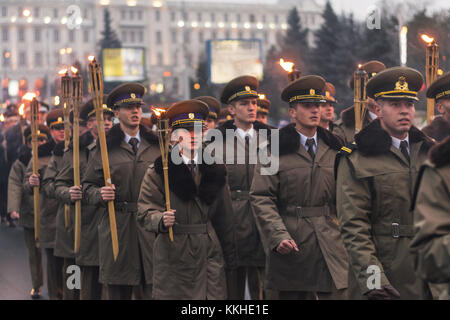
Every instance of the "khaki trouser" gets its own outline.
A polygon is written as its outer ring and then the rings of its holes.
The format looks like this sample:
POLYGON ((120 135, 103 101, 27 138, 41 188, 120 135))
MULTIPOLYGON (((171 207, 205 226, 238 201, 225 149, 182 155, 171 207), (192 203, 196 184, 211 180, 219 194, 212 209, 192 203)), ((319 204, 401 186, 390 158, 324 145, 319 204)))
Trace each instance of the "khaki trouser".
POLYGON ((244 300, 245 296, 245 289, 246 279, 248 279, 248 284, 249 288, 250 296, 252 300, 263 300, 264 298, 263 282, 264 278, 264 267, 240 267, 227 272, 227 278, 228 300, 244 300))
POLYGON ((42 260, 42 256, 41 249, 36 247, 36 243, 34 237, 34 229, 30 228, 24 228, 24 237, 28 255, 29 264, 32 283, 32 288, 36 289, 40 289, 43 285, 43 275, 42 260))
POLYGON ((101 300, 102 296, 102 286, 99 280, 99 266, 81 266, 81 283, 80 296, 80 300, 101 300))
POLYGON ((143 285, 135 286, 133 288, 133 299, 136 300, 152 300, 152 290, 153 286, 150 284, 141 284, 143 285))
POLYGON ((49 299, 52 300, 61 300, 63 296, 63 273, 62 275, 63 269, 64 259, 53 255, 54 250, 50 248, 46 248, 45 250, 47 262, 47 266, 46 270, 47 274, 47 283, 49 299))
POLYGON ((131 300, 134 286, 128 285, 107 285, 108 296, 108 300, 131 300))
POLYGON ((63 300, 79 300, 80 298, 80 290, 78 289, 70 289, 67 285, 67 279, 71 275, 67 273, 68 266, 75 265, 76 263, 74 258, 64 258, 63 275, 63 300))

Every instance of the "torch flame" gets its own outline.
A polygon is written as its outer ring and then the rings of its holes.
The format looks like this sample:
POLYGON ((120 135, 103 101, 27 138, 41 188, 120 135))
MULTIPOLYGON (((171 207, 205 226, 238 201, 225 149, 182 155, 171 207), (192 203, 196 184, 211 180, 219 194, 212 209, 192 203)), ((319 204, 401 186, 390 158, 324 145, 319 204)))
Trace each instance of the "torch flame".
POLYGON ((265 99, 265 95, 263 94, 258 94, 260 100, 261 98, 261 100, 265 99))
POLYGON ((151 108, 157 118, 161 118, 161 117, 166 111, 165 109, 153 107, 151 108))
POLYGON ((2 114, 0 114, 0 122, 4 122, 5 120, 4 115, 2 114))
POLYGON ((76 74, 78 71, 78 69, 73 66, 71 66, 71 70, 73 74, 76 74))
POLYGON ((361 69, 362 65, 363 64, 358 64, 358 69, 361 69))
POLYGON ((26 104, 22 103, 19 108, 18 110, 19 114, 19 115, 23 117, 24 115, 24 109, 25 105, 26 104))
POLYGON ((432 37, 427 36, 429 35, 423 34, 422 33, 421 37, 424 42, 428 44, 432 44, 430 43, 434 42, 434 38, 432 37))
POLYGON ((293 72, 294 65, 296 65, 292 62, 284 61, 285 60, 281 58, 279 62, 279 63, 284 70, 290 73, 293 72))
POLYGON ((88 57, 88 60, 91 62, 95 61, 95 56, 92 55, 88 57))
POLYGON ((61 75, 65 75, 68 71, 67 69, 63 69, 57 72, 59 73, 57 74, 61 75))
POLYGON ((32 92, 27 92, 22 98, 23 100, 32 101, 34 97, 35 98, 36 98, 36 94, 32 92))

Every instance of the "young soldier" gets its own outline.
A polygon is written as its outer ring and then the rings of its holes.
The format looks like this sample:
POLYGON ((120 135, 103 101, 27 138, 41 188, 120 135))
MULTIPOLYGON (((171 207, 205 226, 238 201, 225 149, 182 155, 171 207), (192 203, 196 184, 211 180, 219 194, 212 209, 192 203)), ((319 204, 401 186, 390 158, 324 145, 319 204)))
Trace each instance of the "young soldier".
POLYGON ((198 152, 202 145, 202 137, 195 134, 195 125, 202 126, 209 113, 207 105, 200 100, 190 100, 177 103, 170 107, 166 114, 173 132, 171 137, 179 141, 168 156, 168 168, 171 206, 172 210, 166 211, 165 193, 162 160, 160 156, 146 172, 142 185, 139 200, 139 222, 145 229, 157 234, 154 245, 154 254, 153 293, 155 299, 169 299, 210 300, 226 298, 226 290, 225 267, 232 268, 234 263, 233 225, 231 221, 231 196, 226 184, 226 170, 224 165, 209 165, 199 162, 198 152), (168 230, 172 226, 174 241, 170 241, 168 230), (174 157, 180 159, 179 165, 173 162, 174 157))
POLYGON ((209 109, 209 113, 205 121, 205 125, 207 130, 214 129, 216 128, 219 115, 221 110, 221 106, 219 101, 215 98, 210 96, 202 96, 195 98, 195 100, 199 100, 207 104, 209 109))
POLYGON ((52 300, 57 300, 62 298, 63 290, 68 293, 66 283, 63 283, 63 277, 66 278, 63 268, 64 260, 54 255, 56 232, 56 216, 58 208, 60 204, 55 197, 53 179, 56 170, 62 161, 62 157, 64 148, 64 130, 63 113, 62 109, 55 109, 50 112, 47 117, 47 123, 53 139, 39 147, 39 173, 38 175, 32 174, 32 164, 30 160, 25 178, 27 182, 25 186, 29 193, 33 194, 33 186, 40 186, 40 247, 45 249, 47 260, 47 282, 49 297, 52 300))
MULTIPOLYGON (((57 214, 56 248, 60 247, 62 253, 66 252, 72 260, 72 264, 75 264, 81 267, 81 277, 80 300, 101 300, 102 287, 99 283, 98 240, 98 226, 105 208, 89 205, 82 203, 80 251, 75 255, 73 251, 74 245, 74 202, 78 200, 83 200, 82 186, 74 186, 73 159, 73 142, 71 142, 63 157, 63 168, 58 174, 55 179, 56 195, 61 202, 71 205, 71 217, 70 228, 71 232, 65 231, 64 218, 64 206, 61 207, 57 214)), ((85 123, 87 130, 84 134, 80 135, 79 144, 79 153, 80 175, 82 179, 86 171, 88 161, 94 152, 98 135, 96 116, 92 100, 90 100, 80 109, 80 122, 85 123)), ((104 104, 103 115, 105 132, 107 132, 112 128, 114 115, 113 111, 104 104)), ((104 101, 106 104, 106 96, 104 96, 104 101)))
POLYGON ((325 88, 325 103, 321 104, 320 121, 320 126, 325 129, 330 130, 328 131, 333 132, 335 126, 334 119, 334 104, 338 102, 335 98, 335 88, 333 84, 327 82, 325 88))
MULTIPOLYGON (((151 266, 146 265, 151 259, 151 253, 147 248, 154 235, 139 228, 136 223, 137 203, 141 182, 147 168, 159 155, 158 139, 153 133, 146 130, 140 123, 142 116, 142 98, 146 88, 137 83, 126 83, 115 88, 108 96, 107 105, 114 110, 115 115, 119 120, 119 124, 112 127, 107 136, 108 152, 112 185, 108 187, 104 186, 104 179, 100 148, 97 146, 83 178, 83 194, 90 205, 107 207, 107 201, 114 201, 119 247, 119 254, 116 261, 114 261, 111 239, 108 210, 104 212, 98 228, 99 244, 100 282, 107 286, 108 296, 110 300, 125 299, 131 299, 133 287, 141 285, 143 273, 146 285, 151 285, 151 266)), ((144 286, 145 296, 150 297, 150 287, 144 286)))
POLYGON ((228 298, 234 300, 244 300, 246 279, 247 278, 251 299, 263 299, 263 283, 265 259, 264 251, 256 224, 251 209, 249 195, 255 164, 250 164, 250 146, 258 144, 259 136, 259 130, 264 129, 270 134, 270 128, 256 120, 258 93, 258 80, 252 76, 243 76, 232 80, 225 87, 222 92, 221 101, 228 106, 228 110, 234 119, 227 121, 218 128, 222 131, 225 143, 223 149, 223 159, 227 169, 228 177, 228 184, 230 188, 233 202, 233 209, 230 213, 233 218, 235 237, 235 244, 237 256, 237 268, 227 275, 228 298), (227 150, 234 149, 234 157, 232 163, 227 163, 227 150), (234 133, 235 138, 230 141, 225 140, 227 128, 234 133))
POLYGON ((450 135, 450 72, 448 72, 433 82, 430 86, 427 91, 427 98, 435 99, 436 108, 442 115, 437 117, 427 126, 422 129, 423 132, 437 141, 441 141, 450 135))
POLYGON ((430 161, 428 161, 422 166, 416 187, 414 206, 414 220, 415 236, 411 244, 411 247, 416 257, 415 269, 418 275, 425 280, 431 282, 430 286, 437 299, 443 299, 448 300, 450 297, 450 248, 449 244, 450 232, 450 136, 443 141, 432 148, 430 152, 430 161))
POLYGON ((324 101, 323 90, 326 82, 320 76, 311 75, 302 77, 288 85, 282 93, 282 99, 290 104, 289 115, 295 122, 280 130, 280 147, 279 170, 276 175, 260 175, 261 166, 256 168, 251 190, 252 208, 261 230, 262 237, 267 245, 266 276, 267 288, 279 291, 280 299, 294 300, 311 299, 346 299, 348 260, 340 235, 336 217, 335 200, 335 187, 333 171, 334 160, 342 144, 340 140, 327 130, 320 127, 320 108, 324 101))
MULTIPOLYGON (((8 186, 8 211, 11 215, 11 219, 19 219, 19 224, 23 227, 25 242, 27 248, 32 284, 30 295, 32 299, 38 299, 41 295, 41 288, 43 284, 43 277, 42 266, 41 249, 36 247, 34 235, 34 218, 33 197, 31 194, 24 192, 24 182, 25 172, 31 158, 31 129, 29 126, 24 132, 26 144, 21 147, 18 158, 13 164, 9 175, 8 186)), ((44 125, 39 125, 39 131, 38 144, 43 145, 51 138, 49 129, 44 125)))
MULTIPOLYGON (((332 132, 343 140, 345 144, 351 143, 354 141, 355 129, 355 116, 354 105, 345 109, 341 112, 340 119, 336 124, 336 126, 332 132)), ((363 64, 361 68, 367 72, 369 79, 378 73, 386 69, 385 65, 381 62, 374 60, 363 64)), ((373 98, 368 97, 368 109, 365 115, 363 123, 363 128, 373 120, 377 118, 377 110, 378 106, 373 98)), ((354 81, 353 76, 350 80, 350 86, 353 91, 354 87, 354 81)))
POLYGON ((267 125, 268 116, 271 104, 270 100, 267 99, 264 94, 260 94, 258 97, 257 104, 258 105, 257 110, 257 115, 256 120, 262 123, 267 125))
POLYGON ((427 152, 433 142, 413 125, 417 95, 423 84, 423 77, 418 71, 405 67, 394 67, 378 73, 367 83, 367 94, 380 105, 379 119, 373 121, 355 136, 356 143, 342 149, 337 162, 337 206, 342 237, 350 258, 349 287, 349 295, 351 299, 423 299, 429 297, 429 291, 423 281, 417 277, 414 271, 414 261, 408 247, 414 234, 413 225, 413 216, 410 210, 413 189, 420 165, 426 160, 427 152), (372 281, 378 277, 379 281, 372 281))

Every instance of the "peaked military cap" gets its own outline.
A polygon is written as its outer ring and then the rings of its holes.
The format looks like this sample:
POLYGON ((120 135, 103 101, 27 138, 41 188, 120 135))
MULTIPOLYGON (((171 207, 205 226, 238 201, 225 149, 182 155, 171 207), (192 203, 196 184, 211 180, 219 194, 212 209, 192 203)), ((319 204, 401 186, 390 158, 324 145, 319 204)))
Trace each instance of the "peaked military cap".
MULTIPOLYGON (((50 139, 51 135, 48 127, 42 124, 40 124, 38 130, 38 137, 44 138, 48 140, 50 139)), ((31 126, 28 126, 24 131, 24 136, 26 140, 31 138, 32 133, 31 130, 31 126)))
MULTIPOLYGON (((86 121, 92 116, 96 117, 96 112, 94 106, 93 101, 92 99, 88 101, 81 107, 80 114, 80 119, 86 121)), ((103 98, 103 102, 102 106, 103 110, 103 114, 109 114, 113 116, 114 116, 114 113, 112 109, 108 107, 107 102, 108 95, 104 95, 103 98)), ((72 118, 72 112, 71 114, 71 120, 72 118)))
POLYGON ((221 99, 221 103, 228 104, 233 101, 242 99, 247 98, 258 98, 258 94, 257 92, 259 83, 256 77, 252 76, 241 76, 230 81, 224 88, 222 92, 221 99))
POLYGON ((126 83, 121 85, 120 85, 113 89, 108 95, 107 102, 107 106, 112 109, 120 107, 125 107, 129 105, 140 104, 144 103, 142 98, 145 93, 145 87, 138 83, 126 83))
POLYGON ((432 98, 437 100, 439 99, 446 98, 450 98, 450 72, 447 72, 433 82, 429 87, 426 93, 427 98, 432 98))
POLYGON ((282 100, 289 103, 302 102, 326 102, 323 91, 325 86, 326 81, 322 77, 315 75, 307 75, 300 78, 290 83, 283 91, 281 95, 282 100))
POLYGON ((218 119, 219 113, 220 115, 221 106, 220 102, 215 98, 211 96, 199 96, 201 97, 196 97, 195 100, 199 100, 207 104, 209 109, 209 113, 208 118, 217 119, 218 119))
POLYGON ((48 113, 46 120, 46 122, 49 128, 52 129, 53 126, 60 124, 64 124, 64 119, 63 110, 60 108, 56 109, 54 109, 48 113))
POLYGON ((376 75, 367 82, 367 95, 374 99, 384 98, 385 99, 399 99, 418 100, 418 93, 422 87, 424 81, 421 73, 414 69, 407 67, 393 67, 376 74, 376 75))
POLYGON ((257 113, 268 114, 269 114, 269 110, 271 105, 270 99, 269 101, 264 94, 259 94, 259 96, 257 102, 258 107, 257 109, 257 113))
POLYGON ((335 86, 331 83, 330 82, 326 82, 324 92, 325 90, 325 100, 328 102, 333 103, 337 103, 337 101, 335 98, 335 92, 336 94, 335 86))
POLYGON ((169 124, 173 129, 180 128, 192 128, 194 125, 199 124, 203 126, 205 120, 209 114, 209 109, 207 104, 199 100, 188 100, 179 102, 174 104, 168 108, 166 114, 165 112, 165 117, 169 119, 169 124))
MULTIPOLYGON (((372 60, 363 64, 361 67, 362 70, 366 71, 368 75, 368 79, 370 79, 378 73, 386 69, 386 66, 381 62, 376 60, 372 60)), ((349 81, 349 85, 351 89, 354 89, 354 79, 353 74, 349 81)))

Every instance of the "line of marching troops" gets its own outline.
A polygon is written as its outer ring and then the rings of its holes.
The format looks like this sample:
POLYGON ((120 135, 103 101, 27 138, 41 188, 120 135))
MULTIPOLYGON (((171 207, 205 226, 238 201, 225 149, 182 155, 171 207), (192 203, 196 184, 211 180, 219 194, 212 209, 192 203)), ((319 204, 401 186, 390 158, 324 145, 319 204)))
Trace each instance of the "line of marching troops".
POLYGON ((171 210, 166 210, 163 163, 157 134, 151 129, 153 124, 142 118, 144 87, 136 83, 121 84, 105 96, 103 108, 112 186, 105 186, 93 100, 83 104, 80 115, 80 158, 81 186, 73 186, 73 144, 64 149, 64 123, 62 109, 52 110, 47 117, 47 126, 39 126, 39 175, 31 174, 31 129, 24 130, 25 142, 9 176, 8 212, 14 212, 24 229, 32 282, 31 298, 39 298, 43 284, 42 249, 46 256, 46 279, 50 299, 244 299, 247 286, 251 299, 428 299, 448 294, 450 277, 450 73, 445 74, 428 87, 427 97, 435 99, 437 109, 443 114, 422 131, 414 127, 414 107, 423 84, 423 77, 418 71, 405 67, 386 68, 381 62, 371 61, 362 66, 371 78, 367 84, 368 104, 363 129, 355 135, 355 109, 351 107, 343 111, 339 122, 333 122, 335 88, 320 76, 306 75, 292 81, 280 95, 289 105, 290 124, 279 130, 279 171, 272 175, 261 174, 266 164, 249 162, 250 146, 256 145, 258 149, 273 148, 261 142, 260 133, 273 128, 266 124, 271 101, 258 97, 258 80, 250 75, 231 80, 224 88, 219 101, 212 97, 202 97, 176 103, 167 109, 173 144, 168 159, 168 174, 171 210), (233 130, 235 137, 223 151, 224 164, 207 164, 199 160, 198 150, 206 145, 194 130, 199 124, 206 129, 233 130), (114 261, 107 201, 114 201, 120 255, 114 261), (78 253, 74 253, 74 203, 82 200, 81 246, 78 253), (35 244, 32 189, 36 185, 40 191, 40 244, 35 244), (69 265, 81 266, 81 289, 70 290, 66 284, 69 265), (64 204, 71 206, 70 225, 65 225, 64 204), (172 161, 172 152, 182 157, 179 165, 172 161), (226 162, 229 150, 234 150, 232 162, 226 162))

